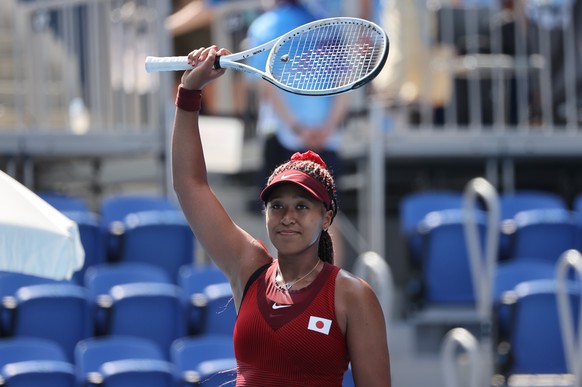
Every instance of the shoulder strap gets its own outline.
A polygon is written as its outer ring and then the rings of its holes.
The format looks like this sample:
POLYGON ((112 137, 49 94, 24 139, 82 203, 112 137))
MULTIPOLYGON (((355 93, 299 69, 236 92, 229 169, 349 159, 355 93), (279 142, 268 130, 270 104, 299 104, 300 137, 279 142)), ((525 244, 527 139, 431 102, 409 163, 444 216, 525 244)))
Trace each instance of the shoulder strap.
POLYGON ((272 264, 268 263, 258 268, 250 277, 246 284, 244 289, 243 294, 241 301, 241 305, 249 288, 261 274, 264 271, 272 264))

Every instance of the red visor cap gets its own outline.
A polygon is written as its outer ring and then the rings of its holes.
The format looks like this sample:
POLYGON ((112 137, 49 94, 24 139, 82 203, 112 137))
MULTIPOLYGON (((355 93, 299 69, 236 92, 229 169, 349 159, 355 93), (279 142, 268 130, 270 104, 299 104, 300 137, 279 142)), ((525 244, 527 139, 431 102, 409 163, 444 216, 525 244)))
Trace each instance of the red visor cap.
POLYGON ((268 198, 276 186, 285 183, 293 183, 303 188, 315 198, 324 203, 326 209, 330 209, 331 203, 331 199, 329 194, 321 182, 301 171, 290 169, 292 170, 286 170, 274 177, 270 184, 265 187, 260 194, 260 199, 267 203, 268 198))

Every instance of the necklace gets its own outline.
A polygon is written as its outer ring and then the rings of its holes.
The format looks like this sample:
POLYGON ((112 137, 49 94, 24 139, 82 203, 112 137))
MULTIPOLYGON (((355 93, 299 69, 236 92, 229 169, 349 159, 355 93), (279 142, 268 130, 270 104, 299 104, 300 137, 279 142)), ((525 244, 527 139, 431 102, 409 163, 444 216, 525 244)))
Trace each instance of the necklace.
POLYGON ((290 290, 293 286, 303 280, 307 277, 318 267, 320 260, 318 259, 315 265, 308 273, 296 280, 292 282, 285 282, 281 271, 279 267, 277 269, 278 273, 275 278, 277 286, 286 291, 290 290), (283 285, 279 285, 279 283, 282 283, 283 285))

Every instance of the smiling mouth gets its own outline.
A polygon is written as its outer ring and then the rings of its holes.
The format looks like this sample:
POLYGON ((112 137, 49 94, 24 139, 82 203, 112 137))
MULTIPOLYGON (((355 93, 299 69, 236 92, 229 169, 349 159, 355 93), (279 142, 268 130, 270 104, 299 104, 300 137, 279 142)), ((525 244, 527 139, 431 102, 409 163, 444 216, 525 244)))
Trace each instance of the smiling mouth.
POLYGON ((282 230, 278 231, 278 234, 285 236, 297 235, 298 233, 297 231, 285 229, 286 230, 282 230))

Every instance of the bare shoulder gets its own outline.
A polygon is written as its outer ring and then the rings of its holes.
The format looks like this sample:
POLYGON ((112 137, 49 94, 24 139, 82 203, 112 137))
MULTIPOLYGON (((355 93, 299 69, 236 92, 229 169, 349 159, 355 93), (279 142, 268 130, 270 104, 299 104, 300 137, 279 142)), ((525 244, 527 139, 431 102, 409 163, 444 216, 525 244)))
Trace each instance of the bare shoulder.
POLYGON ((344 333, 349 320, 356 319, 364 315, 369 315, 370 312, 377 311, 380 307, 378 300, 372 288, 367 282, 347 271, 342 269, 338 274, 336 281, 336 290, 335 299, 336 317, 344 333))
POLYGON ((371 297, 375 298, 375 294, 372 288, 366 281, 343 269, 341 269, 336 280, 336 294, 338 294, 347 301, 357 301, 363 298, 371 297))
POLYGON ((385 322, 380 304, 371 286, 364 280, 342 269, 336 279, 336 319, 345 337, 351 360, 355 384, 359 386, 375 386, 389 387, 391 383, 389 353, 385 322))

